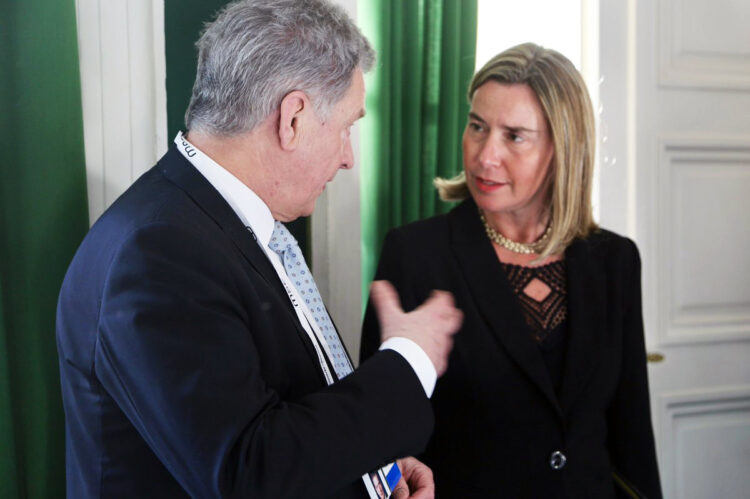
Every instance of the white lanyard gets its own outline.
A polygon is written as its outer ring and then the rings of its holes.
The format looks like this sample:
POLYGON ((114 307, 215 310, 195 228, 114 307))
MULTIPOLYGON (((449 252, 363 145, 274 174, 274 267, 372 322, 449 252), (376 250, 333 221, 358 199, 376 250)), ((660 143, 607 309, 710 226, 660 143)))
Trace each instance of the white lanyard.
POLYGON ((279 262, 278 255, 270 249, 265 247, 258 242, 260 246, 273 266, 280 280, 297 315, 299 321, 305 330, 314 346, 320 364, 325 376, 328 386, 335 381, 325 360, 321 351, 322 346, 325 354, 333 366, 333 358, 327 342, 323 336, 309 309, 299 296, 296 289, 289 280, 285 270, 279 262))
MULTIPOLYGON (((286 271, 281 263, 279 255, 262 244, 255 235, 249 220, 236 210, 234 203, 225 198, 235 212, 253 234, 254 238, 269 260, 281 281, 300 323, 310 339, 316 352, 318 360, 328 385, 332 384, 335 380, 325 359, 327 357, 333 366, 333 358, 327 343, 315 321, 311 312, 304 302, 300 298, 296 290, 289 280, 286 271)), ((222 167, 209 158, 196 147, 187 141, 179 132, 174 141, 181 153, 217 190, 224 197, 224 190, 213 184, 212 178, 202 173, 206 169, 222 167)), ((347 357, 350 367, 352 362, 347 357)), ((240 181, 232 176, 232 180, 240 181)), ((243 188, 250 189, 243 184, 243 188)))

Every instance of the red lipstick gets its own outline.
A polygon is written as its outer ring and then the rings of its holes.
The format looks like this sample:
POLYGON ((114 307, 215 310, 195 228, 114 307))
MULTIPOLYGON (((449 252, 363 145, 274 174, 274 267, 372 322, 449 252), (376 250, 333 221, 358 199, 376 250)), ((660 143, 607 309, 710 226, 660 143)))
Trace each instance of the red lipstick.
POLYGON ((479 191, 489 193, 494 192, 498 190, 508 184, 501 182, 495 182, 481 177, 475 176, 475 185, 479 191))

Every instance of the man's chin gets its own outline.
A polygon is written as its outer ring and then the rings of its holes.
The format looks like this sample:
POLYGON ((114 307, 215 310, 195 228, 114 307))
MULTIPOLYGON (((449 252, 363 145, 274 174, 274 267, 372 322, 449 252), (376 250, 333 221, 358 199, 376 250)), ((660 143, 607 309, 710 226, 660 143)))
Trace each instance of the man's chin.
POLYGON ((317 201, 313 201, 311 205, 303 208, 296 218, 305 217, 311 216, 313 213, 315 208, 316 202, 317 201))

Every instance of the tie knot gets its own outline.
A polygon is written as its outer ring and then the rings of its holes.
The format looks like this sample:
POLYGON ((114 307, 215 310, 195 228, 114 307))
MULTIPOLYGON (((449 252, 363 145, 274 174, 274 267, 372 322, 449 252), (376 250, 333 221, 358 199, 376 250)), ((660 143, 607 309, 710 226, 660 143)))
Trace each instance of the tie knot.
POLYGON ((273 230, 269 246, 278 254, 282 255, 289 249, 296 249, 298 245, 297 241, 285 226, 280 221, 275 221, 273 230))

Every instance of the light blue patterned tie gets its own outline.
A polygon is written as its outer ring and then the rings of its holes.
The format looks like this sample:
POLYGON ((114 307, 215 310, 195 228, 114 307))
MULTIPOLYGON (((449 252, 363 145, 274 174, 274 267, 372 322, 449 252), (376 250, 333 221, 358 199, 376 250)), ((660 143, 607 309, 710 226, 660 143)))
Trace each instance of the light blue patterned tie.
POLYGON ((281 256, 287 275, 313 315, 314 320, 322 333, 331 353, 333 366, 337 376, 340 379, 352 372, 352 368, 340 339, 325 307, 315 283, 296 240, 283 224, 276 220, 269 247, 281 256))

